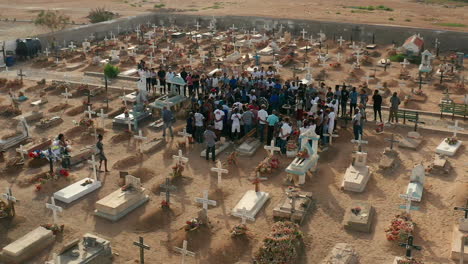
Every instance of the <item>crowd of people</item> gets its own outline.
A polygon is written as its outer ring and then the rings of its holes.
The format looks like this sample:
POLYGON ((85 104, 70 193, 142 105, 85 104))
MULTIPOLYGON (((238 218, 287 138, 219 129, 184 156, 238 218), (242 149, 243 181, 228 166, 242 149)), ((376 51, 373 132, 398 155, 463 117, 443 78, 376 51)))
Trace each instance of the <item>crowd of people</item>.
MULTIPOLYGON (((209 145, 214 145, 213 141, 223 137, 236 140, 248 134, 255 128, 254 135, 263 143, 270 144, 271 140, 275 140, 275 144, 285 153, 287 143, 291 136, 312 128, 320 138, 321 146, 326 148, 329 143, 329 138, 335 131, 338 117, 352 121, 355 140, 362 134, 364 125, 368 119, 366 109, 370 99, 372 102, 375 122, 379 118, 382 123, 381 107, 383 102, 382 97, 377 89, 369 96, 367 87, 359 87, 343 84, 335 85, 334 89, 323 82, 308 84, 301 82, 298 77, 292 80, 282 80, 273 67, 257 67, 251 72, 244 72, 239 75, 228 75, 227 71, 220 70, 211 75, 188 71, 184 68, 177 74, 170 68, 161 67, 157 72, 153 69, 146 69, 144 60, 139 62, 138 67, 141 78, 147 78, 147 84, 146 88, 148 92, 155 92, 158 83, 161 95, 171 91, 191 98, 191 111, 186 121, 186 131, 192 135, 196 143, 202 143, 207 141, 209 145), (186 86, 171 85, 167 82, 175 76, 179 76, 186 82, 186 86)), ((395 92, 390 100, 390 114, 388 123, 394 119, 398 122, 397 112, 400 100, 395 92)), ((173 122, 173 118, 168 118, 168 109, 165 109, 165 127, 170 128, 169 122, 173 122)))

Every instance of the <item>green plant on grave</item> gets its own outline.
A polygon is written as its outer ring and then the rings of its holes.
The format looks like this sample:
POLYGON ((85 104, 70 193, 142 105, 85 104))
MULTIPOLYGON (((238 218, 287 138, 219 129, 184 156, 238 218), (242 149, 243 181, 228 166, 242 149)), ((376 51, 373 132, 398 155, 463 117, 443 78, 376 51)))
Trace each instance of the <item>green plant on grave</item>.
POLYGON ((99 7, 90 11, 87 17, 91 23, 97 23, 106 21, 114 19, 116 16, 117 18, 117 14, 108 10, 107 10, 103 7, 99 7))
POLYGON ((112 64, 107 64, 104 69, 104 74, 107 78, 112 79, 117 77, 120 72, 119 67, 111 65, 112 64))
POLYGON ((395 62, 403 62, 405 57, 405 55, 403 54, 398 54, 390 56, 390 61, 395 62))
POLYGON ((66 15, 63 14, 57 10, 54 11, 50 10, 44 11, 46 10, 41 10, 39 14, 35 17, 34 24, 38 26, 42 26, 47 28, 53 32, 65 28, 66 24, 70 22, 70 17, 66 15))

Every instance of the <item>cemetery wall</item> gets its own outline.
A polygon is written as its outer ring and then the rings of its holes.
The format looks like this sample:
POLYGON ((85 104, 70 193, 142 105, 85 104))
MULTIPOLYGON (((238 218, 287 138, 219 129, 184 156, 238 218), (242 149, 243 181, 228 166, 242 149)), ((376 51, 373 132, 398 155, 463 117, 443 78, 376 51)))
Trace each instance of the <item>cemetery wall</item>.
MULTIPOLYGON (((262 31, 266 23, 271 29, 274 25, 277 30, 281 24, 290 32, 296 35, 300 35, 300 30, 305 29, 309 34, 314 33, 314 38, 318 37, 317 33, 321 30, 326 34, 328 39, 338 38, 342 35, 345 40, 364 41, 371 44, 373 36, 376 44, 389 44, 393 42, 400 46, 408 36, 419 33, 425 40, 426 48, 432 49, 436 38, 441 42, 441 51, 458 50, 468 54, 468 33, 461 32, 383 25, 354 24, 338 22, 329 22, 309 20, 283 19, 256 17, 226 16, 221 17, 216 17, 216 27, 219 29, 226 29, 234 25, 238 28, 252 29, 255 27, 257 31, 262 31)), ((138 24, 146 24, 148 21, 157 25, 171 26, 173 23, 179 26, 185 26, 190 25, 193 29, 197 19, 202 27, 206 28, 213 16, 203 16, 179 14, 163 13, 146 13, 138 16, 127 17, 101 23, 82 26, 61 31, 51 34, 47 34, 38 36, 45 44, 54 37, 61 44, 63 40, 70 41, 74 41, 79 43, 92 34, 93 34, 99 39, 103 39, 106 35, 109 36, 111 31, 115 34, 119 24, 121 32, 136 28, 138 24)))

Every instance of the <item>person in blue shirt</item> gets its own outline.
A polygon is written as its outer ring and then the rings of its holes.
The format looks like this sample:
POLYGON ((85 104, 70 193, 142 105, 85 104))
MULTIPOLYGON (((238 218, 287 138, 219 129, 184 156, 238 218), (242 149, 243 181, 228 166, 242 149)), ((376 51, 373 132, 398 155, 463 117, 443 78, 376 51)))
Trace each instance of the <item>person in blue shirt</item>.
POLYGON ((350 116, 353 116, 353 109, 356 109, 357 107, 358 98, 358 94, 355 87, 353 87, 351 92, 350 93, 350 116))
POLYGON ((237 79, 233 76, 232 76, 229 82, 230 87, 233 89, 237 88, 237 79))
POLYGON ((267 144, 269 144, 273 138, 274 129, 276 124, 279 122, 279 118, 277 115, 277 111, 275 110, 273 110, 271 115, 268 116, 267 121, 268 125, 267 138, 267 144))
POLYGON ((279 97, 276 91, 271 95, 269 102, 270 101, 272 109, 277 110, 278 110, 279 104, 279 97))

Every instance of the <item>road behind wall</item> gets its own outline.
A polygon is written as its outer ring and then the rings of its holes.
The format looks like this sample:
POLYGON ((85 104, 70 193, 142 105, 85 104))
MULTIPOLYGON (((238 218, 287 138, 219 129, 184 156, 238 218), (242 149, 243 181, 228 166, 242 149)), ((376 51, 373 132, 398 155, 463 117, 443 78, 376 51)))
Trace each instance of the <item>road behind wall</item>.
MULTIPOLYGON (((398 45, 402 44, 406 38, 414 34, 419 34, 425 39, 425 48, 432 49, 436 38, 441 42, 440 51, 460 51, 468 54, 468 33, 452 31, 437 30, 381 25, 353 24, 336 22, 326 22, 310 20, 280 19, 257 17, 223 16, 221 17, 215 17, 217 29, 225 30, 234 24, 236 28, 252 30, 254 27, 258 31, 263 32, 264 26, 267 25, 271 28, 278 30, 280 24, 288 31, 298 36, 301 35, 300 30, 305 29, 309 37, 312 32, 314 39, 318 37, 317 33, 321 30, 326 34, 328 39, 339 38, 341 35, 345 40, 363 41, 367 43, 371 43, 374 35, 376 44, 390 44, 394 42, 398 45)), ((45 45, 42 47, 47 47, 49 42, 54 38, 60 43, 73 41, 77 43, 81 43, 92 34, 98 39, 102 39, 107 35, 109 38, 111 30, 115 35, 118 31, 117 26, 120 26, 120 33, 136 28, 139 24, 143 25, 149 22, 158 25, 170 26, 174 24, 178 26, 194 28, 197 20, 203 28, 207 28, 213 17, 180 14, 160 13, 144 13, 143 15, 122 18, 96 24, 92 24, 64 30, 51 34, 40 35, 38 36, 45 45)))

